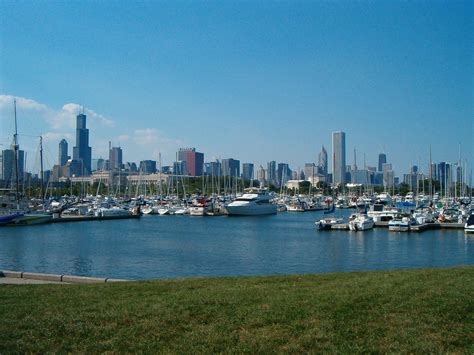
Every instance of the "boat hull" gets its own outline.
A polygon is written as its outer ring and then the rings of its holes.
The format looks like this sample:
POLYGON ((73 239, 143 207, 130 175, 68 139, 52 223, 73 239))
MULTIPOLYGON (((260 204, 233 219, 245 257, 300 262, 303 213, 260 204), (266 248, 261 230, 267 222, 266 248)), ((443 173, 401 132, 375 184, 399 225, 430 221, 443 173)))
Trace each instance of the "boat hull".
POLYGON ((252 216, 277 214, 277 206, 272 204, 268 204, 266 205, 248 205, 232 206, 230 205, 226 206, 226 211, 227 209, 229 215, 244 216, 252 216))
POLYGON ((21 226, 32 225, 43 224, 48 223, 52 221, 52 215, 46 214, 26 214, 17 217, 7 224, 9 226, 21 226))

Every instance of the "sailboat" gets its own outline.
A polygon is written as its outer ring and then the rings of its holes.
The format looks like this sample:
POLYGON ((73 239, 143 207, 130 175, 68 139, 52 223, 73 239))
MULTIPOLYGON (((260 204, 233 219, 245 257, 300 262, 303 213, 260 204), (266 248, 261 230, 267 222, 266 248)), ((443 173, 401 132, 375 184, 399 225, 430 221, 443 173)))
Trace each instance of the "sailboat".
MULTIPOLYGON (((317 230, 327 230, 331 229, 333 225, 339 224, 343 223, 343 218, 335 217, 327 217, 325 218, 315 222, 315 226, 317 230)), ((332 207, 328 211, 324 211, 323 214, 326 215, 333 214, 335 211, 335 206, 334 201, 332 207)))
POLYGON ((12 146, 14 151, 15 171, 15 189, 3 189, 0 198, 0 225, 13 226, 39 224, 49 222, 52 218, 52 214, 36 213, 30 213, 27 205, 27 201, 23 199, 20 199, 19 186, 19 178, 18 155, 19 149, 17 127, 16 100, 14 100, 14 108, 15 128, 14 141, 12 146))

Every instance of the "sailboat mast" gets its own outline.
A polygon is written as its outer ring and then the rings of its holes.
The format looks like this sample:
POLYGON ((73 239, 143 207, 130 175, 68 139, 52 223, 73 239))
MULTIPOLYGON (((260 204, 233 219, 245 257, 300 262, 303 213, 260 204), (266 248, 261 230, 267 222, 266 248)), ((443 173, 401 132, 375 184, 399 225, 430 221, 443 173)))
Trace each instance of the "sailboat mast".
POLYGON ((18 148, 19 148, 18 143, 17 122, 16 100, 15 98, 14 100, 14 116, 15 126, 14 143, 14 147, 13 145, 14 150, 15 170, 16 184, 15 189, 17 204, 17 208, 19 208, 20 197, 19 196, 19 164, 18 160, 19 155, 18 148))
POLYGON ((41 199, 43 203, 44 201, 43 202, 44 195, 44 177, 43 158, 43 145, 42 136, 40 136, 40 176, 41 190, 40 188, 41 194, 41 199))

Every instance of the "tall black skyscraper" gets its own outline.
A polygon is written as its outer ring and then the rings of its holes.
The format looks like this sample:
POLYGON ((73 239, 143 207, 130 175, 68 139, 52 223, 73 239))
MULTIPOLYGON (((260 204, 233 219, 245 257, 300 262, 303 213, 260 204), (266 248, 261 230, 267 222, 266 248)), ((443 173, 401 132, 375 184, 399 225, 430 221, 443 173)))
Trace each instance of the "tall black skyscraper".
POLYGON ((381 172, 383 171, 383 164, 387 163, 386 154, 382 153, 380 153, 378 159, 378 171, 381 172))
POLYGON ((89 175, 91 172, 91 148, 89 145, 89 131, 86 127, 86 114, 82 113, 77 116, 76 139, 76 145, 73 149, 73 159, 81 162, 82 171, 81 175, 89 175))
POLYGON ((68 155, 68 144, 66 140, 64 139, 62 139, 59 144, 58 164, 60 166, 65 166, 69 158, 68 155))

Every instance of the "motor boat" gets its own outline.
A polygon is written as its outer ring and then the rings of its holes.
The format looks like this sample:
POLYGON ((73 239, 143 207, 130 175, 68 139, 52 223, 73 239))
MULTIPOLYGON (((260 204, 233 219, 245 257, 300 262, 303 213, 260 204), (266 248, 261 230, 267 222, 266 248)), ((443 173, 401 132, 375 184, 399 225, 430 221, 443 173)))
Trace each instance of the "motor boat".
POLYGON ((405 217, 396 217, 388 222, 389 231, 401 232, 405 232, 410 231, 411 227, 411 226, 416 224, 416 222, 413 218, 408 216, 403 216, 405 217))
POLYGON ((316 229, 319 230, 327 230, 331 229, 333 225, 339 224, 343 223, 343 218, 333 217, 329 218, 325 218, 315 222, 316 229))
POLYGON ((267 188, 248 188, 244 190, 244 194, 225 206, 226 210, 227 210, 229 215, 240 215, 249 216, 262 215, 277 214, 277 205, 270 202, 272 197, 268 192, 267 188))
POLYGON ((370 229, 374 228, 375 223, 372 217, 370 217, 365 214, 360 213, 360 214, 355 215, 354 218, 350 219, 349 224, 349 229, 352 231, 361 231, 370 229))

